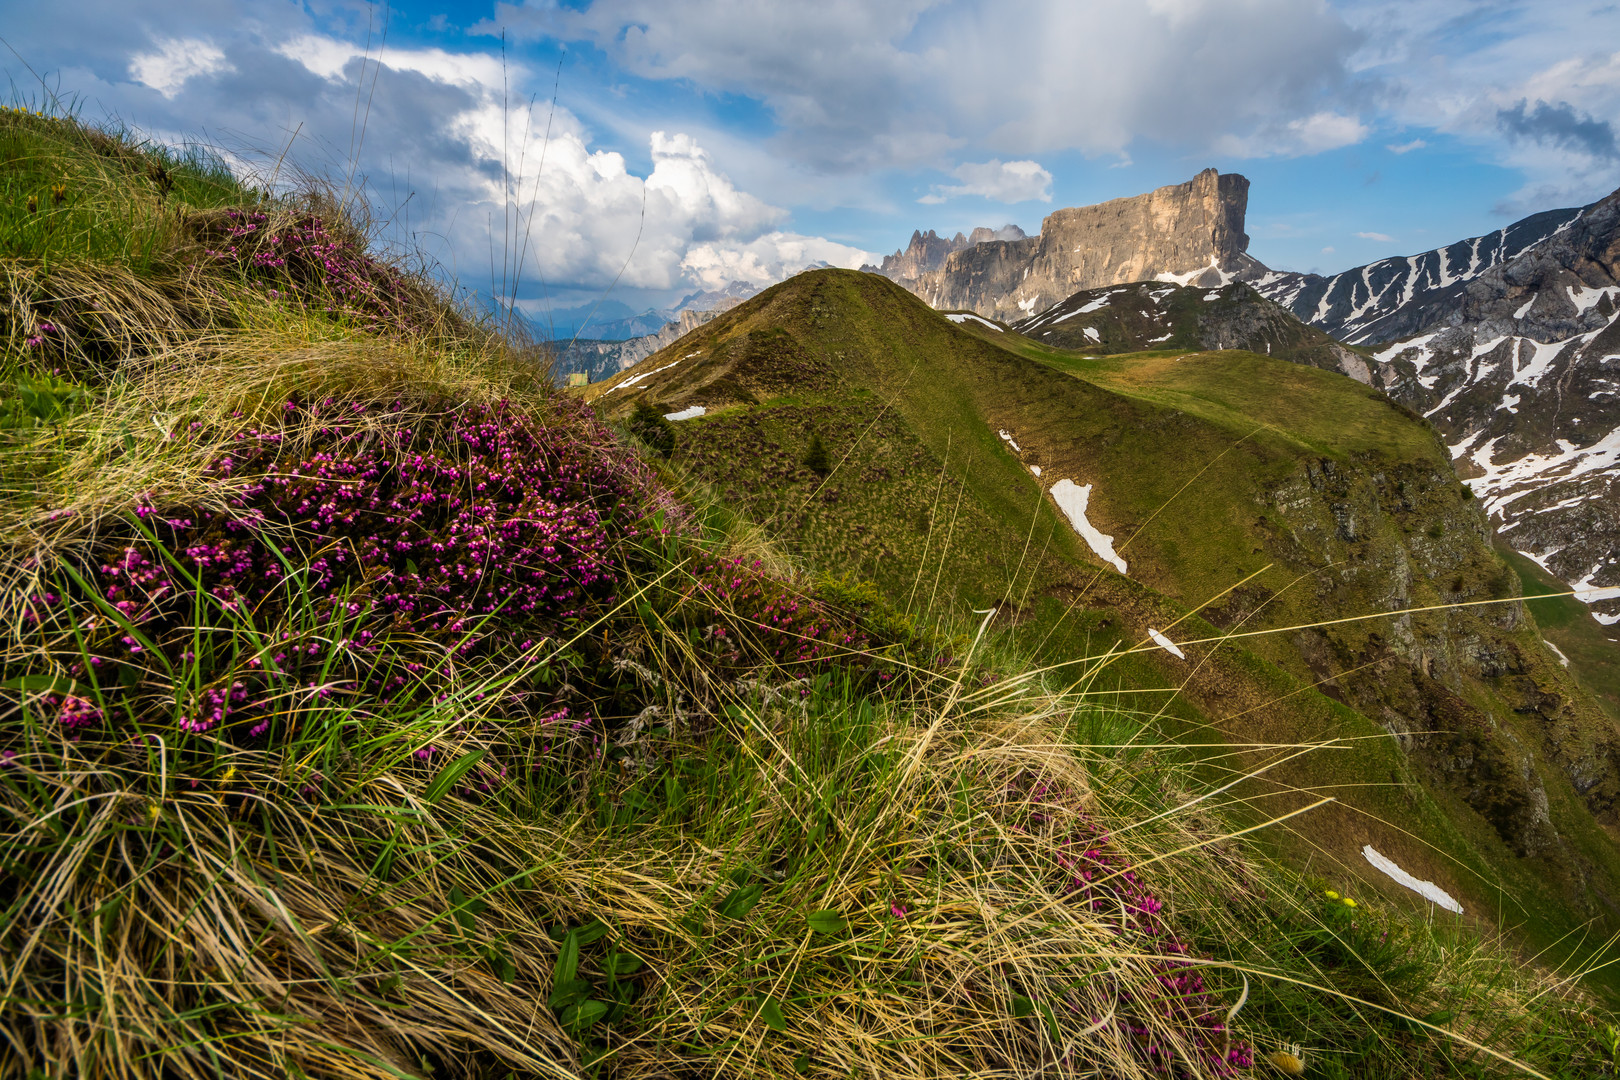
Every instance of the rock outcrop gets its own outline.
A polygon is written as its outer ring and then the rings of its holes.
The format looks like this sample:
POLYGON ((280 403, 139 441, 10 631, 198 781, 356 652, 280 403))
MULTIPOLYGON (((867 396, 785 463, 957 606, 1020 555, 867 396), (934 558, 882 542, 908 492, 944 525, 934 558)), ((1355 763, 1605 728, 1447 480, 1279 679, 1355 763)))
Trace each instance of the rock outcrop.
POLYGON ((939 310, 961 309, 1010 322, 1037 314, 1081 290, 1147 280, 1167 280, 1183 285, 1217 286, 1263 276, 1267 270, 1246 253, 1248 242, 1244 227, 1249 182, 1244 176, 1207 169, 1188 182, 1091 206, 1061 209, 1045 217, 1039 237, 986 242, 962 247, 945 255, 937 269, 919 271, 914 279, 883 271, 939 310))
POLYGON ((1027 236, 1019 226, 1010 223, 998 229, 977 226, 968 237, 959 232, 949 240, 941 237, 931 229, 927 232, 915 231, 906 249, 885 257, 880 267, 863 268, 879 273, 910 288, 922 275, 940 268, 952 253, 981 244, 1022 240, 1027 236))

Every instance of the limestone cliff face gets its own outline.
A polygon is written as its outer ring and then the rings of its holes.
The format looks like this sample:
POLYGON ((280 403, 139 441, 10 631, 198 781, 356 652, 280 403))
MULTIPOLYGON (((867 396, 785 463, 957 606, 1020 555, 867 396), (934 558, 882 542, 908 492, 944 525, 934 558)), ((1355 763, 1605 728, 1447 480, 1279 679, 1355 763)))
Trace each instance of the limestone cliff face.
POLYGON ((1207 169, 1186 183, 1167 186, 1146 194, 1084 207, 1061 209, 1045 218, 1039 237, 966 246, 947 254, 938 269, 921 272, 913 281, 887 273, 937 309, 964 309, 1008 321, 1030 317, 1081 290, 1155 279, 1210 287, 1261 276, 1266 270, 1246 253, 1249 237, 1243 232, 1249 184, 1244 176, 1207 169))

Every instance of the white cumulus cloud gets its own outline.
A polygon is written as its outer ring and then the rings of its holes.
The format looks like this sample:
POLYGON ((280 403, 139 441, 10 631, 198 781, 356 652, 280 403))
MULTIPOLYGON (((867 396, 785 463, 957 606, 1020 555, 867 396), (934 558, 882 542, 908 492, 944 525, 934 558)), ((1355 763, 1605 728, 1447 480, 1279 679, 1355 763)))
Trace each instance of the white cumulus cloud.
POLYGON ((160 41, 156 50, 132 55, 128 67, 129 75, 136 81, 157 91, 167 98, 173 98, 189 79, 230 70, 224 52, 209 41, 193 38, 176 38, 160 41))
POLYGON ((1384 233, 1369 231, 1362 231, 1354 234, 1359 238, 1382 243, 1392 243, 1394 238, 1384 233))
POLYGON ((1216 150, 1233 156, 1249 158, 1273 156, 1291 157, 1309 155, 1360 143, 1371 133, 1371 129, 1355 116, 1326 111, 1319 111, 1309 115, 1278 123, 1267 123, 1249 133, 1223 135, 1215 141, 1216 150))

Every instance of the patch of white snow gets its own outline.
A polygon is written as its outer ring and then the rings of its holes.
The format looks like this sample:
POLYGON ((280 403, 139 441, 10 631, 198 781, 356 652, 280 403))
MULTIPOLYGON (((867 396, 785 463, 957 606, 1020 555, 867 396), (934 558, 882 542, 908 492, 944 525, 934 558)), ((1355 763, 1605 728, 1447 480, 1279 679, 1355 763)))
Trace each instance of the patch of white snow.
POLYGON ((1012 446, 1013 449, 1021 453, 1021 449, 1012 436, 1008 432, 1003 429, 998 429, 998 436, 1012 446))
POLYGON ((1437 905, 1456 914, 1463 914, 1463 908, 1459 902, 1430 881, 1417 879, 1370 845, 1365 845, 1362 850, 1364 856, 1370 864, 1407 888, 1418 893, 1437 905))
POLYGON ((1180 659, 1186 660, 1185 655, 1173 641, 1156 629, 1148 628, 1148 635, 1158 646, 1180 659))
POLYGON ((658 368, 633 376, 625 381, 609 389, 607 393, 631 387, 637 383, 653 375, 666 370, 675 366, 683 360, 699 354, 695 353, 686 357, 682 357, 658 368))
POLYGON ((1121 574, 1127 573, 1127 564, 1114 550, 1112 536, 1099 532, 1089 521, 1086 514, 1092 484, 1078 485, 1066 478, 1057 481, 1049 491, 1053 499, 1068 518, 1076 531, 1099 557, 1115 566, 1121 574))
POLYGON ((1100 332, 1094 327, 1086 327, 1082 329, 1085 336, 1094 342, 1100 342, 1100 332))
POLYGON ((954 323, 962 323, 970 320, 979 323, 999 332, 1003 330, 1001 327, 983 318, 973 314, 956 314, 947 314, 946 318, 954 323))
POLYGON ((1544 640, 1544 644, 1553 652, 1563 667, 1569 668, 1570 662, 1566 655, 1555 645, 1552 642, 1544 640))
POLYGON ((706 412, 706 407, 699 405, 694 405, 680 411, 662 415, 666 421, 677 422, 703 416, 706 412))

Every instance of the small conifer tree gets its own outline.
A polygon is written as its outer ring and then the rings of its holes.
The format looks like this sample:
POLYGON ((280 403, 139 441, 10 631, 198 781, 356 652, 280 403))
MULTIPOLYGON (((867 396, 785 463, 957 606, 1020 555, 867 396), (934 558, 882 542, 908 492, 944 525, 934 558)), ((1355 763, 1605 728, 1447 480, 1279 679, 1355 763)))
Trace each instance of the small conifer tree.
POLYGON ((814 434, 812 438, 809 447, 803 460, 804 466, 819 476, 826 476, 831 470, 830 458, 825 446, 819 434, 814 434))

